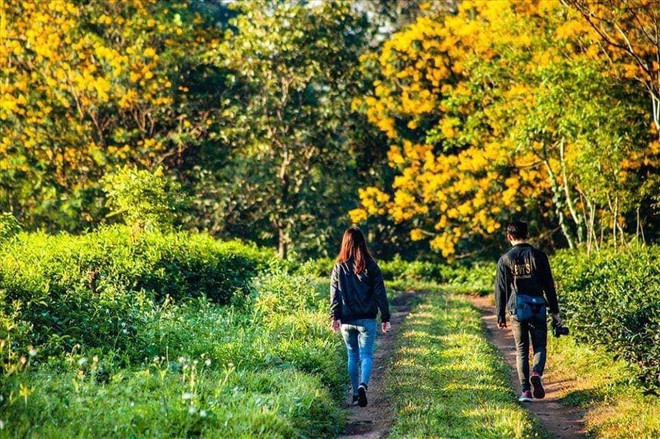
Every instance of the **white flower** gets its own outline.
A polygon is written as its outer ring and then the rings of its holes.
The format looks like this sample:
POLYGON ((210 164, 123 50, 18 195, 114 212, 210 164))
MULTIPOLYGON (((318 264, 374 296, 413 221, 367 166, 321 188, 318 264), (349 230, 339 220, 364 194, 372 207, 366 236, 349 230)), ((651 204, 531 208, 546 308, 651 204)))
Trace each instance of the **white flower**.
POLYGON ((211 360, 209 359, 208 358, 205 362, 206 366, 210 366, 211 364, 211 360))
POLYGON ((3 420, 0 420, 0 430, 3 430, 5 425, 3 420))
POLYGON ((194 414, 198 411, 197 410, 194 406, 190 406, 188 410, 189 414, 194 414))
POLYGON ((192 399, 193 396, 192 393, 188 392, 184 392, 186 393, 183 393, 182 397, 184 400, 188 400, 192 399))
POLYGON ((30 357, 32 357, 36 356, 37 352, 37 350, 35 348, 31 347, 28 352, 30 357))
POLYGON ((81 357, 78 361, 78 365, 81 366, 83 365, 88 361, 86 357, 81 357))
POLYGON ((96 363, 100 360, 99 359, 97 355, 96 354, 93 358, 93 362, 96 363))
POLYGON ((206 417, 207 416, 207 412, 205 410, 201 410, 199 414, 201 418, 202 417, 206 417))

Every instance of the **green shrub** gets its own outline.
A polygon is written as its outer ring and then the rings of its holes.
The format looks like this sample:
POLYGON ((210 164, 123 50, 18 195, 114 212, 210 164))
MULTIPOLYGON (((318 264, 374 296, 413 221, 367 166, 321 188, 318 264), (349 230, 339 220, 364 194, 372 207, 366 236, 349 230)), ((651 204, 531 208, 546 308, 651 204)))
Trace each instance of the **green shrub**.
POLYGON ((17 235, 22 229, 20 224, 13 214, 9 213, 0 213, 0 243, 4 242, 13 237, 17 235))
POLYGON ((469 294, 479 293, 483 295, 493 293, 496 271, 496 263, 493 261, 480 261, 467 265, 458 265, 446 267, 445 272, 446 285, 448 290, 454 293, 469 294))
POLYGON ((396 256, 392 261, 379 261, 379 265, 384 276, 385 280, 399 280, 420 281, 420 280, 441 282, 445 281, 445 265, 423 261, 405 261, 396 256))
POLYGON ((576 338, 580 341, 592 345, 601 345, 636 368, 641 385, 648 390, 657 392, 660 387, 660 247, 637 248, 628 252, 614 251, 603 251, 589 255, 567 251, 558 253, 553 259, 552 263, 560 289, 559 297, 576 338))
POLYGON ((4 246, 0 256, 0 305, 4 316, 15 313, 15 324, 30 328, 23 336, 23 343, 30 343, 49 353, 66 352, 81 344, 89 349, 97 347, 122 351, 137 351, 140 347, 138 329, 154 308, 154 300, 161 301, 165 298, 180 300, 195 297, 207 297, 216 303, 228 303, 237 292, 250 293, 251 278, 268 264, 270 253, 237 242, 221 243, 206 235, 197 234, 149 232, 132 238, 126 227, 111 227, 82 236, 33 234, 22 234, 4 246))
POLYGON ((495 262, 477 262, 470 264, 454 264, 450 265, 425 261, 416 261, 408 262, 396 257, 395 259, 379 263, 385 279, 391 281, 420 282, 433 282, 445 284, 450 291, 456 293, 477 293, 484 294, 492 291, 494 282, 495 262))
MULTIPOLYGON (((296 265, 275 259, 273 253, 237 242, 220 243, 207 235, 145 231, 136 234, 126 226, 114 226, 81 236, 34 234, 19 234, 5 243, 0 251, 0 420, 9 436, 83 437, 165 437, 330 437, 342 430, 342 412, 332 398, 341 399, 346 381, 345 356, 341 338, 329 331, 327 314, 329 281, 326 273, 321 281, 307 275, 286 275, 296 265)), ((298 272, 316 273, 315 264, 309 264, 298 272)))
POLYGON ((112 209, 110 216, 121 215, 125 223, 134 230, 161 230, 172 226, 177 208, 183 205, 183 198, 180 194, 180 184, 173 179, 166 177, 160 167, 154 172, 134 169, 127 166, 114 173, 108 175, 102 180, 103 188, 108 197, 108 207, 112 209))
POLYGON ((321 258, 317 259, 311 259, 305 262, 298 267, 295 272, 306 276, 319 277, 329 278, 333 269, 335 262, 333 259, 327 258, 321 258))

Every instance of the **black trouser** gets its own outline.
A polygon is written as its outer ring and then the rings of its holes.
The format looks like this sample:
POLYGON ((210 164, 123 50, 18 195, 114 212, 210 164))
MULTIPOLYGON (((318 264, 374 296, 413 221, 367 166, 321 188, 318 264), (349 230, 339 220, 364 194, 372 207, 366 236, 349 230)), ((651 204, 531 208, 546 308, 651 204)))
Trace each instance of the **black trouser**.
POLYGON ((534 353, 534 358, 532 370, 542 376, 544 370, 546 358, 547 332, 547 323, 545 318, 541 319, 534 319, 523 322, 519 322, 514 314, 511 318, 512 330, 516 346, 516 355, 517 371, 523 392, 531 389, 530 381, 529 356, 530 337, 534 353))

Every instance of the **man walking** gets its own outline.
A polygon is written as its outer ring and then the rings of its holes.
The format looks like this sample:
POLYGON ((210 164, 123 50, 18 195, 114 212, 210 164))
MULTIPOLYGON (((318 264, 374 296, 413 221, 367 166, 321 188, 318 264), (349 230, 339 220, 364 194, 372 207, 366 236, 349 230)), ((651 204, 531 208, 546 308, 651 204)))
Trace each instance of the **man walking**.
POLYGON ((547 304, 556 326, 562 326, 562 321, 560 317, 556 292, 547 255, 529 244, 527 223, 518 221, 507 225, 507 238, 513 247, 499 259, 496 278, 495 291, 496 314, 499 328, 507 328, 506 315, 510 317, 512 330, 516 346, 517 372, 523 389, 519 401, 524 402, 544 398, 545 394, 541 378, 543 374, 546 358, 547 331, 546 310, 547 304), (530 337, 534 354, 532 373, 530 378, 529 357, 530 337))

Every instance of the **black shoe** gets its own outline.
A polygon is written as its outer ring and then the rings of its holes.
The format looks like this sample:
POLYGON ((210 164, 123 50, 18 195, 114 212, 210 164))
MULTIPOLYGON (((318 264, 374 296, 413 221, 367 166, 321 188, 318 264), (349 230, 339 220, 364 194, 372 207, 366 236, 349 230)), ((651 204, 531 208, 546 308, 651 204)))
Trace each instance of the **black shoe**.
POLYGON ((355 406, 358 405, 358 397, 359 399, 358 395, 353 395, 352 398, 351 406, 355 406))
POLYGON ((361 407, 366 407, 368 403, 367 398, 367 385, 363 383, 358 387, 358 405, 361 407))
POLYGON ((541 377, 538 373, 534 372, 531 377, 530 380, 532 386, 534 398, 539 399, 543 399, 545 396, 545 391, 542 384, 541 377))

